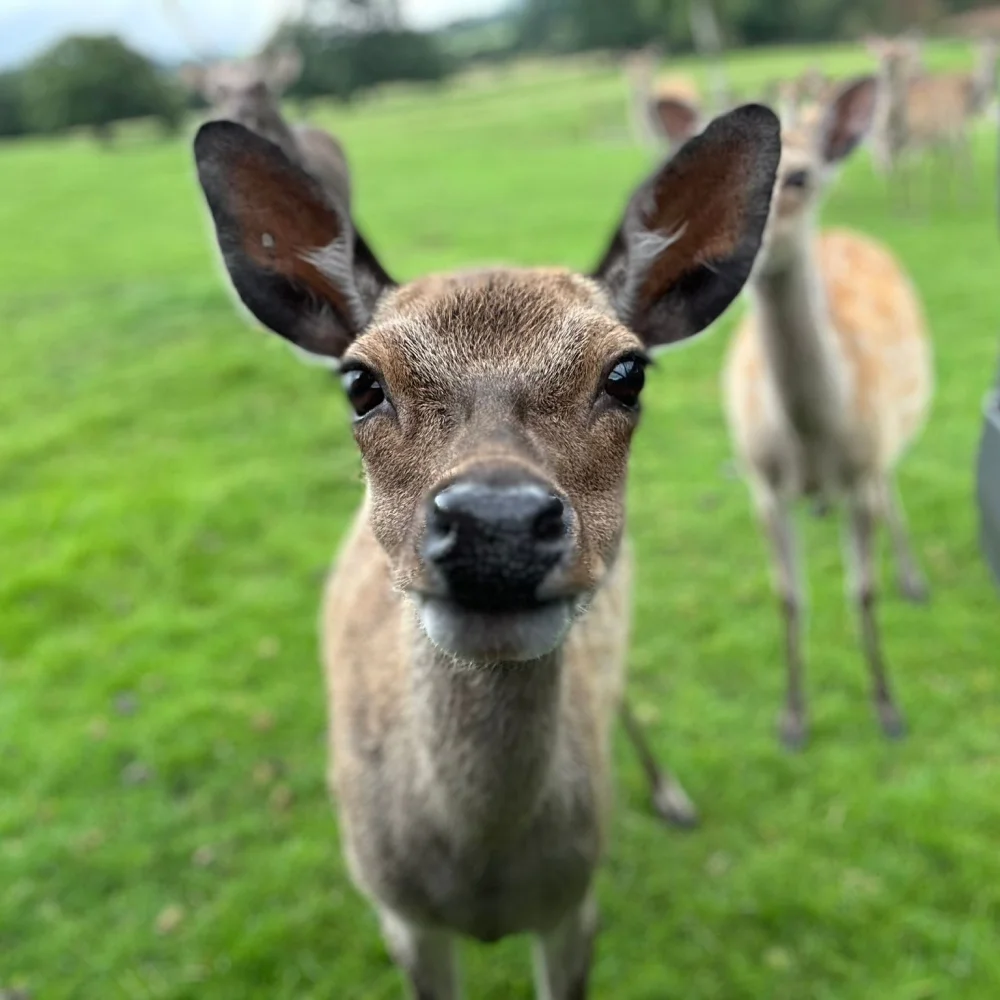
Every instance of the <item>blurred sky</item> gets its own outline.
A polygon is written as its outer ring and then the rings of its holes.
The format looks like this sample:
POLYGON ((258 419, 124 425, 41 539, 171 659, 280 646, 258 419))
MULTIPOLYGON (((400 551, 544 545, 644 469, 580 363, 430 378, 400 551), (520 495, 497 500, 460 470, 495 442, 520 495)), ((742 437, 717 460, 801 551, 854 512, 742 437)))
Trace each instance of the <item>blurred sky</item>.
MULTIPOLYGON (((69 32, 115 32, 131 44, 159 60, 178 61, 191 56, 189 44, 167 9, 179 9, 208 50, 233 55, 247 54, 257 48, 277 22, 301 8, 301 0, 0 0, 0 67, 23 62, 52 41, 69 32)), ((435 27, 461 17, 490 13, 508 5, 504 0, 401 0, 407 24, 421 28, 435 27)))

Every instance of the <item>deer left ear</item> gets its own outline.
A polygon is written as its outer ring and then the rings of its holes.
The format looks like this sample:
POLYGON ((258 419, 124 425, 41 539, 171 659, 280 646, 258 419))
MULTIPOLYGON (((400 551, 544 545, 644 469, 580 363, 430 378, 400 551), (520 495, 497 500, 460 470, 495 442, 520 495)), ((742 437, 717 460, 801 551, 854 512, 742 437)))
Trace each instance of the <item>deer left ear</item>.
POLYGON ((370 320, 380 297, 393 283, 354 226, 346 210, 333 203, 316 180, 287 158, 280 148, 237 123, 216 120, 202 126, 195 139, 195 154, 199 179, 211 213, 223 259, 235 289, 243 303, 260 322, 312 356, 337 360, 370 320))
POLYGON ((608 249, 592 277, 604 287, 620 320, 636 332, 650 349, 690 338, 708 326, 730 305, 745 284, 761 244, 781 152, 779 121, 772 111, 760 105, 747 105, 715 120, 635 191, 608 249))
POLYGON ((827 111, 821 133, 821 151, 824 159, 829 165, 841 161, 857 148, 869 130, 874 120, 878 94, 878 82, 875 76, 867 76, 858 79, 844 87, 833 101, 827 111))

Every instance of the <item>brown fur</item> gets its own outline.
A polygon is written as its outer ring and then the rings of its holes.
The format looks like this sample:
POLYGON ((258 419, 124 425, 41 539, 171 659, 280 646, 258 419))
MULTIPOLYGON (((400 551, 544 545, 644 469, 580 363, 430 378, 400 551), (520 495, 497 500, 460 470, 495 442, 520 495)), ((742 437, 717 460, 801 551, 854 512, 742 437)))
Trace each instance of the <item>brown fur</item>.
MULTIPOLYGON (((359 370, 383 391, 352 425, 367 475, 366 499, 328 581, 322 612, 323 656, 331 723, 331 785, 338 799, 345 853, 353 880, 378 911, 387 945, 419 998, 453 1000, 459 992, 452 950, 456 934, 490 941, 521 931, 536 936, 538 994, 545 1000, 584 1000, 596 925, 592 881, 607 840, 611 794, 610 749, 613 718, 622 710, 631 569, 625 536, 626 463, 639 412, 610 393, 608 373, 659 345, 693 335, 712 322, 740 291, 760 244, 778 158, 777 121, 764 108, 745 108, 716 123, 637 189, 599 267, 590 278, 559 269, 490 269, 427 277, 397 288, 353 234, 352 224, 305 173, 248 130, 225 122, 204 126, 194 142, 199 174, 236 290, 261 321, 302 347, 342 361, 348 385, 359 370), (441 495, 500 476, 539 485, 560 501, 562 554, 522 610, 471 610, 442 586, 426 545, 441 495), (278 233, 268 255, 258 251, 262 228, 278 233)), ((687 819, 693 814, 681 788, 655 768, 629 714, 629 735, 639 745, 661 813, 687 819)))
POLYGON ((785 615, 789 689, 780 732, 793 747, 805 740, 807 724, 799 643, 803 594, 788 509, 799 497, 812 496, 823 502, 843 498, 849 507, 854 566, 852 589, 858 605, 879 716, 888 735, 898 735, 903 723, 890 694, 873 615, 875 589, 872 542, 875 520, 886 517, 895 543, 903 590, 918 599, 925 589, 911 554, 891 486, 892 467, 923 425, 932 393, 930 346, 919 300, 910 281, 890 252, 862 235, 839 231, 821 235, 815 233, 818 201, 827 162, 841 159, 856 145, 872 117, 874 84, 870 80, 844 93, 818 130, 787 130, 769 234, 752 285, 755 308, 737 330, 724 371, 724 391, 733 444, 748 477, 757 510, 774 551, 776 581, 785 615), (806 186, 790 186, 787 178, 806 171, 806 186))

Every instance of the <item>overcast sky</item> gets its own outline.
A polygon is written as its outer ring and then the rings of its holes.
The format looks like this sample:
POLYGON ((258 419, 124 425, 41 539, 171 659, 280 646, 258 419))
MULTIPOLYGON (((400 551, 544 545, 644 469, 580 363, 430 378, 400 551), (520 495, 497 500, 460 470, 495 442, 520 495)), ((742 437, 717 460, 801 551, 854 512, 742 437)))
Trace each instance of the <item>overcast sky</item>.
MULTIPOLYGON (((301 8, 301 0, 0 0, 0 66, 21 62, 63 34, 71 32, 114 32, 157 59, 174 60, 189 56, 189 39, 185 38, 179 23, 187 23, 204 48, 236 55, 254 51, 281 19, 301 8)), ((503 0, 401 0, 407 24, 422 28, 434 27, 462 17, 492 12, 508 4, 503 0)))

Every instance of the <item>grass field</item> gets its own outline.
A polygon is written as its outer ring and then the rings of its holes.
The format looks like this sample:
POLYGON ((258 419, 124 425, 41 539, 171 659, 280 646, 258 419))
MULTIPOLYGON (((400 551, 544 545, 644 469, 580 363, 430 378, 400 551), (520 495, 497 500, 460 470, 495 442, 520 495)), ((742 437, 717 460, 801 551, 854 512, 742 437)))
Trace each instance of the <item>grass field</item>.
MULTIPOLYGON (((129 142, 111 154, 76 138, 0 148, 0 326, 4 365, 0 409, 0 988, 29 987, 35 1000, 380 1000, 402 996, 369 910, 347 883, 324 785, 324 720, 314 623, 321 576, 361 494, 360 467, 337 386, 237 317, 217 271, 186 143, 129 142)), ((813 604, 809 653, 815 736, 806 754, 784 755, 772 734, 783 685, 778 620, 744 487, 724 474, 729 453, 718 402, 717 373, 735 310, 713 335, 664 360, 653 377, 633 465, 631 519, 640 557, 632 688, 656 742, 699 801, 705 824, 692 835, 663 830, 647 809, 639 770, 622 743, 614 843, 599 883, 605 925, 594 974, 594 997, 627 1000, 995 1000, 1000 994, 1000 609, 977 549, 971 473, 982 397, 994 371, 1000 325, 1000 245, 994 225, 992 139, 981 137, 977 188, 961 203, 937 195, 920 216, 894 216, 864 155, 850 166, 829 205, 828 218, 884 238, 910 269, 925 298, 936 341, 939 389, 931 425, 902 468, 901 487, 935 599, 924 609, 903 604, 890 589, 882 610, 886 648, 913 731, 907 743, 887 746, 877 734, 843 585, 836 524, 804 520, 813 604)), ((398 92, 325 116, 345 138, 355 168, 360 223, 398 278, 480 260, 590 265, 647 157, 625 140, 623 84, 610 68, 585 63, 488 74, 437 95, 398 92)), ((516 941, 465 951, 470 998, 529 998, 527 949, 516 941)), ((748 87, 805 63, 802 52, 739 58, 733 71, 748 87)), ((843 73, 866 66, 863 53, 829 50, 821 61, 843 73)), ((938 50, 942 65, 964 54, 938 50)))

